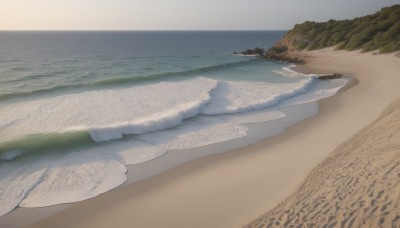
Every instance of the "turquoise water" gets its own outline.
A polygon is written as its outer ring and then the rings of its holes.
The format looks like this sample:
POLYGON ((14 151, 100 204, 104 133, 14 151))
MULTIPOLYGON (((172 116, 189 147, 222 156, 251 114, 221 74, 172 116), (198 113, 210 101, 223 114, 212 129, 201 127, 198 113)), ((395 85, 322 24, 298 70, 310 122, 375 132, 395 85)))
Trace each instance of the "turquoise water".
POLYGON ((320 82, 315 77, 294 72, 289 64, 264 60, 260 58, 231 54, 249 48, 271 46, 285 34, 281 31, 211 32, 138 32, 0 32, 0 217, 17 207, 40 207, 84 200, 115 188, 126 181, 126 165, 135 165, 166 155, 168 151, 194 148, 241 138, 247 135, 247 123, 270 121, 285 117, 282 107, 299 105, 333 95, 344 81, 320 82))
POLYGON ((119 86, 128 83, 132 85, 140 81, 177 79, 205 75, 213 77, 220 77, 231 78, 230 74, 238 69, 243 70, 242 74, 235 74, 233 78, 262 79, 266 75, 245 75, 251 66, 257 66, 260 70, 278 67, 271 63, 263 65, 256 60, 252 60, 230 54, 235 51, 240 51, 250 47, 269 47, 285 33, 281 32, 263 31, 265 32, 0 32, 0 99, 16 96, 29 96, 35 94, 69 90, 75 88, 84 90, 88 88, 92 89, 103 86, 119 86))
MULTIPOLYGON (((161 82, 174 82, 202 77, 216 80, 241 81, 294 82, 292 78, 283 77, 275 72, 288 64, 266 61, 262 59, 231 54, 252 47, 269 47, 285 33, 281 31, 217 32, 139 32, 2 32, 0 38, 0 108, 8 111, 10 117, 2 118, 0 136, 0 153, 19 151, 11 154, 28 154, 25 152, 35 152, 35 156, 63 151, 67 148, 76 147, 92 143, 88 131, 80 130, 75 134, 60 132, 68 128, 85 125, 85 121, 66 123, 62 128, 46 129, 46 125, 57 125, 67 110, 54 111, 42 109, 53 106, 42 102, 53 98, 55 104, 75 94, 93 93, 88 98, 80 97, 83 101, 92 102, 96 97, 95 91, 119 90, 161 82), (27 115, 31 115, 30 121, 21 122, 27 115), (51 115, 39 123, 34 123, 47 115, 51 115), (21 117, 15 117, 17 111, 21 117), (21 111, 21 105, 26 107, 21 111), (35 129, 29 129, 36 125, 35 129)), ((140 116, 131 116, 123 121, 131 121, 151 114, 147 108, 138 106, 133 109, 141 109, 140 116)), ((132 92, 128 96, 146 96, 150 94, 132 92)), ((89 110, 78 110, 72 115, 78 115, 89 110)), ((102 121, 101 125, 122 121, 102 121)), ((92 107, 91 111, 106 104, 100 104, 96 107, 92 107)), ((63 107, 70 112, 70 107, 63 107)))

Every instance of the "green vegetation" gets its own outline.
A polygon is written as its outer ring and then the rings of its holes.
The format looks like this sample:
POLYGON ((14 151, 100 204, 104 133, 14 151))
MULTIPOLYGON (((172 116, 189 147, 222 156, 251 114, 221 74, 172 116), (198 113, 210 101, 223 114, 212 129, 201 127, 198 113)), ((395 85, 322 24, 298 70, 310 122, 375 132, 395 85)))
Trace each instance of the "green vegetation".
POLYGON ((386 53, 400 50, 400 5, 394 5, 394 6, 383 8, 378 12, 372 15, 356 18, 352 20, 332 20, 322 23, 308 21, 294 26, 294 28, 287 33, 284 39, 291 44, 294 48, 304 50, 302 49, 312 50, 337 45, 337 49, 353 50, 358 49, 365 51, 369 51, 378 50, 382 53, 386 53))

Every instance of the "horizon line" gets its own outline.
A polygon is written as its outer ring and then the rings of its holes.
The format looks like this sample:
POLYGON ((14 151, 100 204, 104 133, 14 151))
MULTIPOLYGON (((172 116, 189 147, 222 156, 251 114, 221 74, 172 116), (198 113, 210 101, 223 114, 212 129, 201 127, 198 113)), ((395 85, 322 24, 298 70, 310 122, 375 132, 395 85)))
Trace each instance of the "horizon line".
POLYGON ((73 31, 80 32, 137 32, 190 32, 200 32, 205 31, 214 32, 225 31, 229 32, 230 31, 234 32, 239 31, 287 31, 290 29, 192 29, 194 30, 184 29, 159 29, 161 30, 153 29, 119 29, 98 29, 100 30, 94 29, 14 29, 8 30, 4 29, 4 30, 0 29, 0 32, 42 32, 40 31, 47 32, 70 32, 68 31, 75 32, 73 31))

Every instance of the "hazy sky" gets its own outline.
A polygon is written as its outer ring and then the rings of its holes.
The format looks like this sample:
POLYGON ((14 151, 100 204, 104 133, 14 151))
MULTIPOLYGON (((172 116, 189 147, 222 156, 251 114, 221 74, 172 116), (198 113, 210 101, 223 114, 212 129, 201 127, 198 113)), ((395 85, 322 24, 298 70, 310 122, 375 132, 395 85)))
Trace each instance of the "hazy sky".
POLYGON ((400 0, 0 0, 0 30, 141 30, 256 30, 289 29, 295 24, 306 20, 325 21, 331 18, 336 19, 348 19, 376 12, 382 7, 400 3, 400 0))

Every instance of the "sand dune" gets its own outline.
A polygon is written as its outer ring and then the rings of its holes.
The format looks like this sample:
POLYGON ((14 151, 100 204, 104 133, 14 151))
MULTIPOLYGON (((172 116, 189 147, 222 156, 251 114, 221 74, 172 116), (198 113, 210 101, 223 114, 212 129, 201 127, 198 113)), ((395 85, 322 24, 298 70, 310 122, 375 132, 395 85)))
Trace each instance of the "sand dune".
POLYGON ((352 137, 339 147, 322 163, 315 168, 296 192, 277 207, 245 227, 293 227, 349 227, 400 227, 400 101, 397 101, 388 108, 380 118, 369 126, 352 137))

